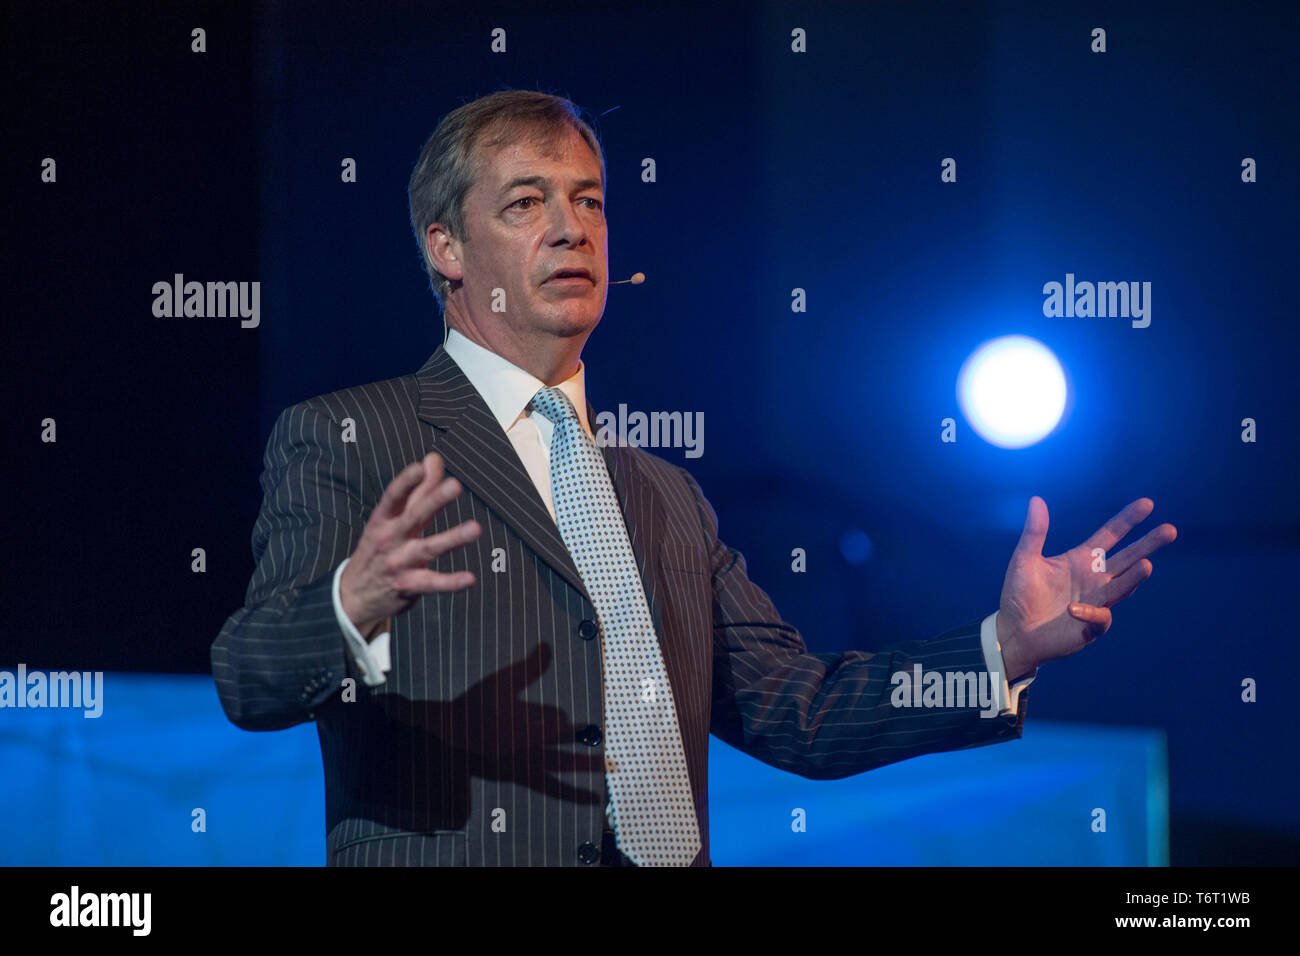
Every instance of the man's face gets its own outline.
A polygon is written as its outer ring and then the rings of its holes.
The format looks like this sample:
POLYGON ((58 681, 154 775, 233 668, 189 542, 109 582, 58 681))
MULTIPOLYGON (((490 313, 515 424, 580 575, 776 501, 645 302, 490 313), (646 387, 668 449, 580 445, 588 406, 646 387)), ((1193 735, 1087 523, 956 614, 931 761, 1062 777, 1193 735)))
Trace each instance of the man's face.
POLYGON ((599 322, 606 302, 608 248, 600 164, 576 131, 570 130, 558 157, 547 157, 532 144, 522 143, 480 152, 481 174, 465 200, 465 216, 468 241, 453 243, 462 267, 460 305, 474 325, 484 332, 495 324, 515 342, 527 346, 544 337, 588 336, 599 322), (505 312, 493 312, 497 289, 503 290, 505 312), (585 277, 556 278, 557 269, 585 272, 585 277))

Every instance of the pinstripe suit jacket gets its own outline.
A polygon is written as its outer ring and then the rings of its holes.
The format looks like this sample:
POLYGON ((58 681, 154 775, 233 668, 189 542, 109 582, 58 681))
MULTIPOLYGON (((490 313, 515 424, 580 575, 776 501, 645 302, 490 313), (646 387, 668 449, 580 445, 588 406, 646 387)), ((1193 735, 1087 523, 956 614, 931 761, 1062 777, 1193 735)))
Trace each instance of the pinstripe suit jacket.
MULTIPOLYGON (((593 605, 555 524, 506 434, 458 366, 441 346, 416 374, 333 392, 292 406, 280 414, 268 441, 261 480, 264 498, 252 535, 255 568, 243 608, 230 615, 210 649, 214 678, 225 713, 241 729, 273 730, 315 720, 325 769, 328 865, 580 865, 579 846, 601 843, 606 797, 602 748, 577 741, 583 728, 603 725, 601 665, 593 605), (384 685, 366 687, 347 649, 332 606, 332 572, 350 555, 383 491, 403 466, 436 451, 466 490, 432 519, 429 535, 473 518, 484 528, 478 540, 433 562, 436 571, 471 570, 479 583, 462 593, 426 595, 392 623, 390 672, 384 685), (355 683, 355 701, 339 688, 347 677, 355 683)), ((694 865, 708 865, 707 749, 709 732, 767 763, 810 778, 838 778, 920 754, 982 745, 1020 737, 1028 692, 1021 692, 1018 714, 981 719, 977 709, 895 709, 890 702, 892 673, 913 668, 983 672, 978 619, 933 639, 874 653, 813 654, 747 574, 744 558, 719 540, 716 515, 689 472, 639 449, 609 445, 603 449, 653 615, 675 701, 703 843, 694 865)))

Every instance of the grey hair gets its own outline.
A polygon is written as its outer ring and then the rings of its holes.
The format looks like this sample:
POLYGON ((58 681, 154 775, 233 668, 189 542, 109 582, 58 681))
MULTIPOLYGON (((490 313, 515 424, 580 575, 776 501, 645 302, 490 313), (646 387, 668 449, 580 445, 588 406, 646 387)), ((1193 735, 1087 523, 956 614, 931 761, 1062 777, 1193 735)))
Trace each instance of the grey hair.
POLYGON ((601 183, 605 183, 605 162, 598 136, 582 117, 582 111, 569 99, 537 91, 504 90, 467 102, 446 115, 423 146, 408 183, 410 221, 433 292, 442 310, 454 284, 434 267, 426 239, 427 228, 434 223, 442 223, 454 238, 468 241, 463 203, 481 172, 482 157, 477 147, 488 149, 527 142, 548 153, 558 150, 567 128, 578 132, 600 163, 601 183))

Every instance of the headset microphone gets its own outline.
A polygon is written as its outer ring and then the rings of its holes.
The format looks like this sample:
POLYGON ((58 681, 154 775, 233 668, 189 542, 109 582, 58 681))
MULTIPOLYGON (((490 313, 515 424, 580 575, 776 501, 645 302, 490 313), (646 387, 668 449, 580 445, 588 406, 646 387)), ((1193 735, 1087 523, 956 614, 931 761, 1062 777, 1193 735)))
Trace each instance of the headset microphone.
POLYGON ((642 284, 645 280, 645 274, 641 272, 637 272, 628 279, 609 283, 610 285, 617 284, 631 283, 632 284, 642 284))

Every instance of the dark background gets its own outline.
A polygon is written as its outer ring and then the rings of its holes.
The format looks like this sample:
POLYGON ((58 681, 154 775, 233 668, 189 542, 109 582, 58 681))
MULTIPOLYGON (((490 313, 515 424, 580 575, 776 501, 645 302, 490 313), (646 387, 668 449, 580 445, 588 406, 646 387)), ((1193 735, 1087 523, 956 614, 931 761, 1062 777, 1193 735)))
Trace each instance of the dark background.
POLYGON ((646 285, 612 287, 604 319, 583 354, 595 407, 704 412, 704 457, 660 450, 696 475, 752 574, 816 652, 928 637, 993 610, 1030 494, 1043 495, 1051 513, 1048 554, 1076 545, 1129 500, 1149 495, 1157 512, 1137 533, 1168 519, 1180 534, 1098 644, 1039 673, 1026 730, 1039 718, 1165 728, 1169 735, 1173 864, 1300 862, 1294 585, 1300 572, 1296 432, 1297 10, 1295 4, 1051 4, 1052 9, 973 3, 646 5, 233 4, 6 5, 4 16, 6 233, 6 607, 0 631, 0 666, 206 672, 210 642, 245 595, 264 441, 280 409, 316 393, 416 371, 443 335, 407 223, 406 182, 422 142, 449 109, 499 88, 534 88, 569 96, 589 113, 606 149, 612 279, 645 271, 646 285), (964 424, 953 394, 959 364, 979 342, 1014 331, 1039 338, 1060 356, 1076 389, 1071 417, 1041 445, 1011 452, 986 445, 964 424), (199 281, 261 281, 263 320, 154 318, 151 286, 179 272, 199 281), (1043 282, 1145 280, 1153 284, 1150 328, 1116 318, 1043 318, 1043 282), (871 540, 870 558, 851 564, 840 543, 857 532, 871 540), (940 419, 959 419, 957 444, 940 443, 940 419), (939 161, 957 158, 958 183, 939 182, 939 161), (489 53, 490 30, 507 29, 508 53, 489 53), (1240 182, 1242 157, 1258 160, 1259 183, 1240 182), (58 160, 58 184, 39 182, 44 156, 58 160), (790 53, 792 28, 807 29, 809 53, 790 53), (1108 53, 1088 51, 1094 26, 1107 29, 1108 53), (58 444, 40 442, 42 418, 58 420, 58 444), (340 182, 341 158, 357 159, 358 183, 340 182), (808 573, 790 572, 791 548, 807 549, 808 573), (1240 702, 1242 678, 1258 681, 1259 703, 1240 702), (808 312, 790 312, 791 288, 807 289, 808 312), (1258 421, 1258 443, 1240 442, 1242 418, 1258 421), (207 30, 207 53, 189 52, 193 27, 207 30), (207 573, 190 572, 192 548, 207 549, 207 573), (657 160, 658 183, 639 180, 645 156, 657 160))

